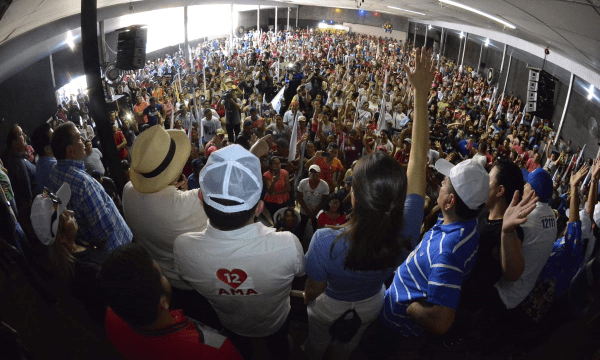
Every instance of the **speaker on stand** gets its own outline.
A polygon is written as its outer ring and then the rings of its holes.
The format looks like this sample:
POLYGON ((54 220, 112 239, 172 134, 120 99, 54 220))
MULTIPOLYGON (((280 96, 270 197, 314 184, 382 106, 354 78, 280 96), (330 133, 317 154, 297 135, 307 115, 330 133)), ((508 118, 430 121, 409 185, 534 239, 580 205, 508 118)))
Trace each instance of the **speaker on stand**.
POLYGON ((129 27, 117 30, 118 34, 117 55, 116 68, 123 70, 133 70, 142 69, 145 64, 146 47, 147 37, 147 28, 143 25, 135 25, 129 27))

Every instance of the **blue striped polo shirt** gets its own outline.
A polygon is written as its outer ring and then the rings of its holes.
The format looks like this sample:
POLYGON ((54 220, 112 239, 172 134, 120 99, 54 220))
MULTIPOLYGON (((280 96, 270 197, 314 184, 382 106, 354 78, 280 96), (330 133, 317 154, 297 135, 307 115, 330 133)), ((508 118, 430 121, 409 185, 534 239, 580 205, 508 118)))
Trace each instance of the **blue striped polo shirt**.
POLYGON ((425 300, 429 303, 440 305, 456 309, 460 299, 461 285, 474 265, 478 249, 479 235, 477 219, 452 223, 447 225, 443 225, 443 217, 439 216, 437 223, 424 235, 421 241, 397 270, 393 282, 386 292, 384 305, 381 316, 381 320, 389 329, 402 332, 405 336, 414 335, 420 335, 422 329, 415 324, 407 314, 406 309, 412 302, 425 300))

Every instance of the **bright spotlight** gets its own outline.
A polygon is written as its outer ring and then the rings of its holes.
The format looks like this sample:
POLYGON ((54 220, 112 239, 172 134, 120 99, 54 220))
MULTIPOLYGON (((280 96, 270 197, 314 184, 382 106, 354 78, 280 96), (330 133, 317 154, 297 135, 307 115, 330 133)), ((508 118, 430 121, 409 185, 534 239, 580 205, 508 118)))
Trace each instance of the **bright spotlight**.
POLYGON ((70 48, 72 50, 73 50, 75 46, 74 42, 74 38, 71 31, 69 30, 67 33, 67 37, 66 42, 70 48))

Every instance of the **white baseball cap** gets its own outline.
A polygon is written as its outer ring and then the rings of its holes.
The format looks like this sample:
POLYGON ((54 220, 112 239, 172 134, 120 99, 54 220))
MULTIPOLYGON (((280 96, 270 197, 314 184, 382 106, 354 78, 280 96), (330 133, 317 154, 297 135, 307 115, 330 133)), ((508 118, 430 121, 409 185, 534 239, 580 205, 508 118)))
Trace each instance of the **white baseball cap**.
POLYGON ((479 162, 470 159, 463 161, 456 166, 444 159, 439 159, 435 164, 436 170, 449 178, 454 189, 460 198, 470 209, 475 210, 479 209, 487 200, 489 196, 489 175, 479 162))
POLYGON ((309 171, 312 170, 314 170, 319 173, 321 172, 321 170, 319 166, 315 164, 314 164, 309 167, 309 171))
POLYGON ((212 153, 199 175, 200 188, 206 204, 224 213, 234 213, 251 209, 259 202, 263 186, 260 160, 254 155, 239 145, 230 145, 212 153), (224 205, 215 200, 233 200, 237 205, 224 205))
POLYGON ((64 182, 55 195, 46 191, 41 194, 36 196, 32 204, 30 217, 34 231, 40 241, 45 245, 51 245, 55 240, 58 232, 58 228, 60 217, 70 200, 71 194, 70 186, 64 182))

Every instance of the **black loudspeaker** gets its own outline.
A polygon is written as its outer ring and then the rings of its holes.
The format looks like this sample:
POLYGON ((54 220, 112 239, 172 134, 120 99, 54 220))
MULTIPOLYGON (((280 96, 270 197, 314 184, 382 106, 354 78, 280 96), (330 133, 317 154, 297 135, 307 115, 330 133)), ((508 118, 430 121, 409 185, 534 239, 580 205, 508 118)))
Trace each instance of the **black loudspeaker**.
POLYGON ((118 32, 117 57, 116 68, 124 70, 131 70, 142 69, 145 64, 147 33, 147 28, 140 26, 142 25, 137 25, 126 28, 117 30, 118 32))
POLYGON ((552 118, 554 107, 555 85, 555 78, 543 70, 535 70, 530 70, 527 95, 526 111, 531 114, 541 118, 551 120, 552 118))

